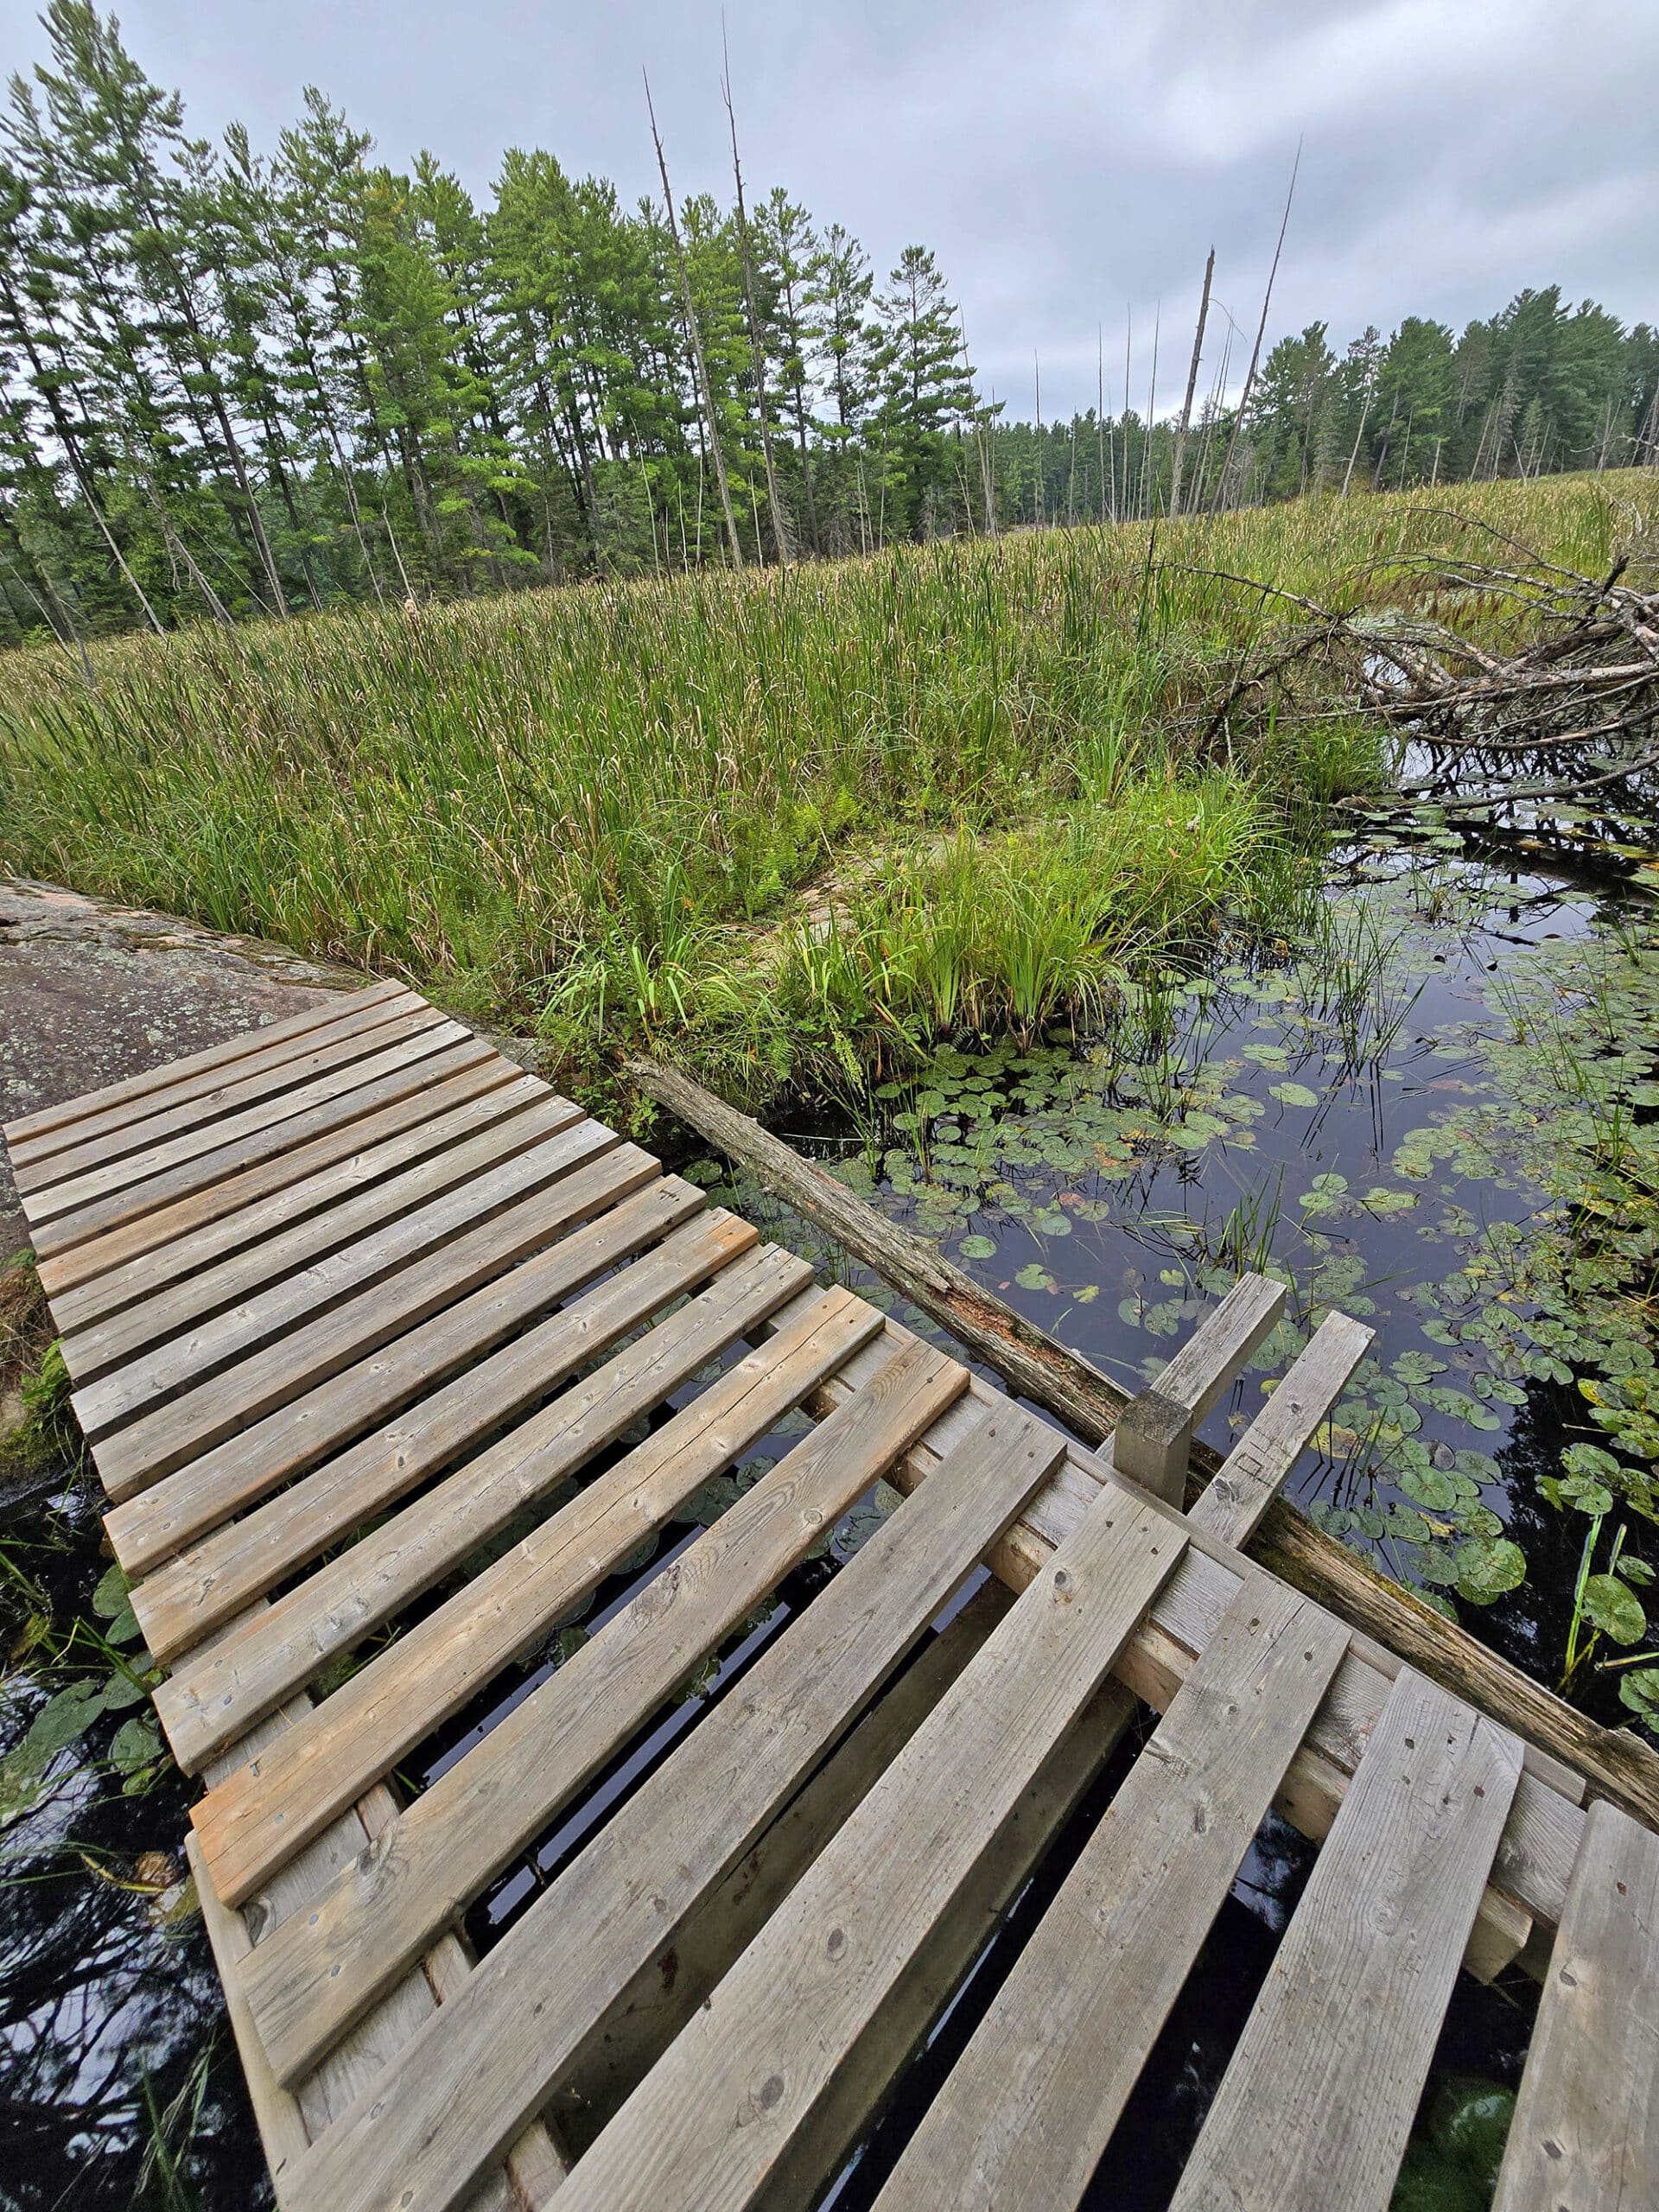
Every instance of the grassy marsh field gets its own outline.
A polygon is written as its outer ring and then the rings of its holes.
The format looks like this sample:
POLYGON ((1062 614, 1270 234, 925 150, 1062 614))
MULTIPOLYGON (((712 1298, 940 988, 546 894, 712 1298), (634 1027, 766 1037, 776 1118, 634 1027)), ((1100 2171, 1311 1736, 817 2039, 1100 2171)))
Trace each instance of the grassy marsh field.
POLYGON ((1379 777, 1377 741, 1351 721, 1241 725, 1206 741, 1205 705, 1276 609, 1234 576, 1350 605, 1403 602, 1391 555, 1512 537, 1586 572, 1659 505, 1650 473, 1460 486, 1447 493, 1308 501, 1219 518, 942 542, 842 564, 605 585, 124 639, 92 649, 96 690, 68 655, 18 652, 0 666, 0 861, 12 868, 406 976, 476 1016, 548 1036, 563 1062, 592 1069, 609 1045, 660 1037, 753 1102, 796 1077, 885 1073, 963 1025, 1028 1034, 1054 1014, 1096 1015, 1136 957, 1232 930, 1282 934, 1306 923, 1316 894, 1321 802, 1379 777))

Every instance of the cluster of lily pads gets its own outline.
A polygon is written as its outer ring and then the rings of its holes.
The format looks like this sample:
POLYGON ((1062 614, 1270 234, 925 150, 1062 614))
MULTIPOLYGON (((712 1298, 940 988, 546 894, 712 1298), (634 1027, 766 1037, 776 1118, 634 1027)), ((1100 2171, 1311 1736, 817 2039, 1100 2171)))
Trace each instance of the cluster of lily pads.
POLYGON ((1508 946, 1482 923, 1508 888, 1436 849, 1363 868, 1334 902, 1334 934, 1271 965, 1149 975, 1110 1032, 1080 1049, 1070 1034, 1030 1046, 958 1040, 915 1079, 876 1093, 863 1156, 840 1167, 849 1181, 1130 1384, 1155 1371, 1212 1300, 1250 1267, 1287 1281, 1287 1316, 1256 1357, 1237 1427, 1332 1309, 1370 1319, 1378 1338, 1318 1438, 1321 1462, 1300 1487, 1305 1510, 1451 1614, 1516 1591, 1529 1576, 1502 1454, 1523 1410, 1544 1404, 1558 1433, 1555 1471, 1535 1483, 1548 1506, 1584 1517, 1586 1543, 1559 1679, 1611 1669, 1627 1711, 1659 1726, 1659 1650, 1647 1651, 1645 1543, 1659 1510, 1659 936, 1621 909, 1579 913, 1565 933, 1508 946), (1435 969, 1459 989, 1419 1001, 1435 969))

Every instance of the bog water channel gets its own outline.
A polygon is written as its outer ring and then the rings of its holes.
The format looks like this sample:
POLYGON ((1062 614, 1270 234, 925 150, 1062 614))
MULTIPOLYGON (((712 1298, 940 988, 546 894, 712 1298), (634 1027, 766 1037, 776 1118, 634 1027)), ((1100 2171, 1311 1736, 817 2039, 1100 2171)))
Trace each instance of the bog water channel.
MULTIPOLYGON (((1443 830, 1363 838, 1336 856, 1315 936, 1148 976, 1109 1033, 950 1048, 851 1122, 779 1118, 784 1133, 1129 1388, 1138 1387, 1245 1267, 1282 1274, 1287 1318, 1205 1433, 1224 1448, 1330 1307, 1366 1319, 1376 1341, 1294 1485, 1296 1502, 1536 1676, 1612 1724, 1659 1719, 1659 1590, 1649 1591, 1659 1427, 1649 1292, 1659 1202, 1659 950, 1638 849, 1592 870, 1571 822, 1557 851, 1542 837, 1470 844, 1443 830)), ((10 1655, 0 1741, 0 2204, 32 2212, 133 2204, 239 2209, 265 2201, 262 2164, 205 1942, 180 1862, 189 1790, 159 1751, 142 1691, 146 1656, 100 1543, 92 1487, 67 1468, 37 1475, 0 1501, 0 1605, 10 1655)), ((1193 1986, 1167 2027, 1102 2165, 1096 2202, 1153 2209, 1164 2204, 1308 1868, 1309 1847, 1270 1821, 1242 1871, 1193 1986)), ((1448 2022, 1398 2206, 1461 2212, 1480 2206, 1530 2024, 1531 1990, 1515 1977, 1486 1992, 1464 1982, 1448 2022)), ((895 1500, 874 1493, 473 1915, 473 1940, 487 1944, 743 1669, 895 1500)), ((1056 1846, 919 2059, 907 2089, 831 2189, 842 2212, 868 2203, 1110 1793, 1109 1770, 1056 1846)), ((695 1533, 696 1510, 600 1590, 526 1666, 455 1721, 403 1775, 416 1789, 563 1658, 695 1533)), ((880 1303, 881 1287, 821 1250, 802 1222, 693 1152, 674 1164, 880 1303)), ((791 1440, 781 1433, 728 1481, 745 1484, 791 1440)))

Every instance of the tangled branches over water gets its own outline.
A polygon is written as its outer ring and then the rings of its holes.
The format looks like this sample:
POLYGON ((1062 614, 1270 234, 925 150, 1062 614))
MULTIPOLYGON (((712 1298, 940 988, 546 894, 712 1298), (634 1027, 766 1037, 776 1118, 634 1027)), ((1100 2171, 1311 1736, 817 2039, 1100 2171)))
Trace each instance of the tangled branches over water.
MULTIPOLYGON (((1356 602, 1386 576, 1402 605, 1330 607, 1258 583, 1265 599, 1294 603, 1306 619, 1255 651, 1211 715, 1212 737, 1251 703, 1301 715, 1331 714, 1333 687, 1341 709, 1379 721, 1404 741, 1400 765, 1411 773, 1383 802, 1406 807, 1430 798, 1444 810, 1480 810, 1529 800, 1591 798, 1659 770, 1659 574, 1638 545, 1622 550, 1599 579, 1554 563, 1514 540, 1502 539, 1512 557, 1497 562, 1439 551, 1393 556, 1356 577, 1356 602)), ((1369 796, 1345 804, 1371 811, 1379 801, 1369 796)))

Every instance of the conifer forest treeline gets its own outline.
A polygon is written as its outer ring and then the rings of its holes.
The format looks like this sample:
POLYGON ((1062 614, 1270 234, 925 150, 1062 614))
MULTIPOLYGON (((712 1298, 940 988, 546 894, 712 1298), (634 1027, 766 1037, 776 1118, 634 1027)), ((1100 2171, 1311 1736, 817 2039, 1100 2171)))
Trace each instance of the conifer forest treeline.
POLYGON ((1319 321, 1257 357, 1224 315, 1212 313, 1196 366, 1191 332, 1140 333, 1134 353, 1100 365, 1101 406, 1063 423, 1012 422, 975 374, 963 323, 932 252, 912 245, 885 273, 843 226, 743 177, 734 120, 730 199, 678 192, 659 143, 661 194, 627 208, 607 180, 570 177, 549 152, 510 149, 484 207, 429 153, 395 172, 320 92, 269 150, 232 124, 218 145, 189 136, 181 108, 125 51, 114 20, 81 0, 52 0, 49 63, 14 79, 0 127, 0 641, 101 632, 721 563, 744 565, 873 550, 899 539, 1244 505, 1281 497, 1659 462, 1659 332, 1541 288, 1461 331, 1416 316, 1337 347, 1319 321))

